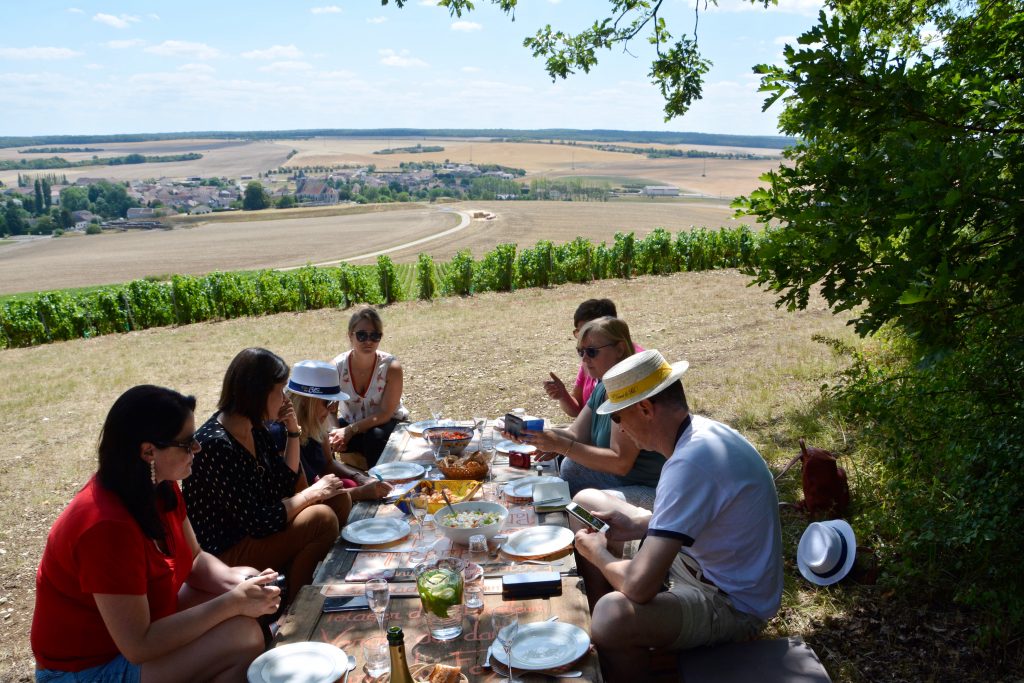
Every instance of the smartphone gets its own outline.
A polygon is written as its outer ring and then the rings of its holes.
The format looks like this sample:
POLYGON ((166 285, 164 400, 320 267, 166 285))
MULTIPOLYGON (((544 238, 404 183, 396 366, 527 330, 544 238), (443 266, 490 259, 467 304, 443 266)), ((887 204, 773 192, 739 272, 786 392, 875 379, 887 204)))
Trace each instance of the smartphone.
POLYGON ((524 420, 520 417, 511 413, 507 413, 504 418, 505 431, 509 434, 517 438, 521 437, 525 425, 524 420))
POLYGON ((607 523, 595 517, 591 512, 574 502, 570 502, 565 508, 566 512, 570 514, 597 532, 603 532, 607 531, 609 527, 607 523))
POLYGON ((346 611, 367 610, 369 609, 368 601, 365 595, 357 595, 355 596, 336 596, 326 597, 323 603, 322 612, 329 613, 346 611))

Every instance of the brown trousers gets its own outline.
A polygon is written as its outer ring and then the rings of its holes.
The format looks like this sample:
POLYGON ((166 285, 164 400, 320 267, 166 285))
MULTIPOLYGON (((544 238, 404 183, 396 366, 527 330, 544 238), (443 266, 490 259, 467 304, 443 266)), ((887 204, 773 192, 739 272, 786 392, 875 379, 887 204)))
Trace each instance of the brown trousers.
POLYGON ((231 566, 251 566, 259 570, 270 567, 287 576, 287 601, 293 600, 300 588, 311 583, 316 566, 326 555, 338 537, 339 529, 347 519, 352 502, 346 492, 321 504, 312 505, 302 509, 283 530, 263 538, 246 537, 219 555, 219 559, 231 566))

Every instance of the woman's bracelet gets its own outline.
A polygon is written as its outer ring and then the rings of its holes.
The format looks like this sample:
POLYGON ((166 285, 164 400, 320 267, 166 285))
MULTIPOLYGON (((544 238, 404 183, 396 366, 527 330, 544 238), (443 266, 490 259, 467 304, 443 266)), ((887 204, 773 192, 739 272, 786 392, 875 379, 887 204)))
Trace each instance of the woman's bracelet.
POLYGON ((569 444, 563 452, 563 455, 567 457, 569 456, 569 453, 574 445, 575 445, 576 441, 574 437, 570 437, 571 439, 570 443, 569 444))

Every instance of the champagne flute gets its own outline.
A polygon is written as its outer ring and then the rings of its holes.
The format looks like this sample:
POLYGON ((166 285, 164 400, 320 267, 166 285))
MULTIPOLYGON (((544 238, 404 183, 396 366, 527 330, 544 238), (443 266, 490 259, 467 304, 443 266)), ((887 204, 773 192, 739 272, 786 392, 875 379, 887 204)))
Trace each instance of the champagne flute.
POLYGON ((479 445, 478 449, 481 453, 484 451, 483 444, 483 434, 485 430, 487 419, 486 417, 474 417, 473 419, 475 428, 479 436, 479 445))
POLYGON ((387 611, 390 599, 390 592, 389 585, 385 579, 373 579, 365 583, 365 592, 370 608, 374 613, 383 637, 384 633, 384 628, 383 624, 385 615, 387 611))
POLYGON ((443 405, 440 399, 430 399, 428 403, 428 409, 435 422, 439 424, 443 413, 443 405))
POLYGON ((514 641, 518 634, 519 623, 518 618, 518 608, 514 605, 502 604, 493 609, 490 616, 497 643, 501 645, 506 655, 507 667, 507 683, 523 683, 517 679, 513 678, 512 661, 511 653, 514 641))

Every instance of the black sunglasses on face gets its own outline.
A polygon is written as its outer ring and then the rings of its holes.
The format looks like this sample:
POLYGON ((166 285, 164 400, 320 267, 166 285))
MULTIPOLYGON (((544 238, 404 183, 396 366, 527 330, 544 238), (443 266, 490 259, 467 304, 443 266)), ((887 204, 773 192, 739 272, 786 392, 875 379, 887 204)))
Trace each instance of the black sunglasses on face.
POLYGON ((616 424, 620 424, 621 422, 621 416, 620 414, 616 412, 617 413, 611 413, 610 416, 611 421, 616 424))
POLYGON ((154 444, 159 448, 166 448, 177 447, 187 451, 191 454, 197 452, 199 444, 194 434, 190 440, 181 442, 177 441, 155 441, 154 444))
POLYGON ((383 336, 381 332, 375 331, 371 333, 364 330, 359 330, 355 332, 356 341, 363 342, 369 341, 376 342, 380 342, 383 336))
POLYGON ((576 352, 581 359, 585 355, 592 359, 596 357, 601 349, 616 345, 613 343, 595 347, 577 347, 576 352))

